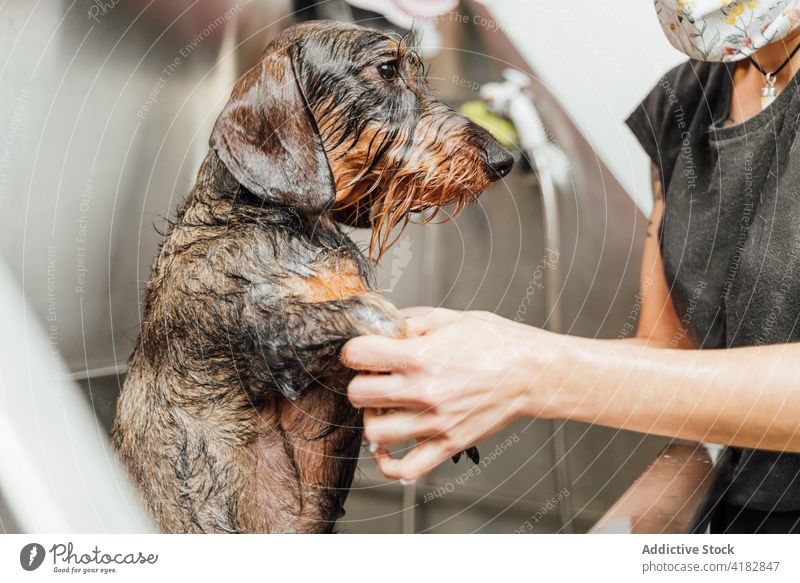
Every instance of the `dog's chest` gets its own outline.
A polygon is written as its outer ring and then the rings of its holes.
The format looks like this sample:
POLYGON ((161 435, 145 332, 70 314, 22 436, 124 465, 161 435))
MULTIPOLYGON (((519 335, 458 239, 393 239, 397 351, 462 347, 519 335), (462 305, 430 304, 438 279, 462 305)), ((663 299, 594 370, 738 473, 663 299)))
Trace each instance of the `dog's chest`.
POLYGON ((300 277, 296 280, 297 293, 307 301, 312 302, 322 302, 339 300, 369 292, 369 286, 353 261, 345 260, 338 260, 327 265, 312 265, 312 274, 300 277))
POLYGON ((334 236, 326 237, 323 241, 298 238, 287 242, 285 255, 276 257, 278 270, 286 270, 286 276, 280 279, 285 285, 284 293, 307 302, 317 303, 340 300, 360 295, 372 291, 372 271, 367 261, 352 242, 337 233, 338 238, 331 241, 334 236))

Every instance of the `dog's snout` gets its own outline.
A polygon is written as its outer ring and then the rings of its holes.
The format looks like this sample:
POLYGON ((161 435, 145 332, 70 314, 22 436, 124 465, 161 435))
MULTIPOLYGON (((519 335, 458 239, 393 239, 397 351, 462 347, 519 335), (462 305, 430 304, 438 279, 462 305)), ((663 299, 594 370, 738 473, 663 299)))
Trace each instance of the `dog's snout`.
POLYGON ((487 170, 489 177, 493 182, 501 179, 507 175, 513 167, 514 161, 512 154, 495 140, 490 137, 484 148, 485 159, 487 170))

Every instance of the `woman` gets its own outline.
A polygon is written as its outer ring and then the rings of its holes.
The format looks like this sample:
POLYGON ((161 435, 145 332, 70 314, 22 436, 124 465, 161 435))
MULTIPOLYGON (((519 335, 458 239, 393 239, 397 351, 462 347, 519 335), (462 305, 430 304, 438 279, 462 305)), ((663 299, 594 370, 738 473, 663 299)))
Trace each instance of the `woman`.
POLYGON ((729 444, 733 452, 729 483, 711 522, 712 532, 800 532, 800 344, 800 235, 800 150, 795 151, 800 102, 798 82, 800 31, 796 27, 798 1, 655 0, 658 16, 670 41, 693 59, 668 73, 627 121, 653 162, 654 207, 642 264, 642 307, 635 340, 592 340, 554 334, 484 313, 416 309, 408 312, 412 338, 401 340, 376 337, 356 338, 346 345, 342 357, 351 368, 389 374, 356 376, 348 389, 352 404, 365 408, 365 434, 381 470, 389 477, 413 481, 455 453, 494 433, 520 416, 573 420, 691 440, 729 444), (389 457, 386 447, 415 438, 420 443, 402 459, 389 457))

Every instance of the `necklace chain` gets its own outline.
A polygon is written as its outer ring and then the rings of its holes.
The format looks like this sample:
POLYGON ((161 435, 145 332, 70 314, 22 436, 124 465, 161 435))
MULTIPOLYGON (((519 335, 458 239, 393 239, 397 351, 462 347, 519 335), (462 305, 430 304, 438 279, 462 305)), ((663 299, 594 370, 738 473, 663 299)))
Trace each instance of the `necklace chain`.
POLYGON ((784 69, 800 49, 800 42, 797 45, 779 67, 774 71, 770 72, 766 72, 751 55, 749 58, 750 62, 754 65, 759 72, 764 76, 767 83, 774 85, 775 79, 780 72, 784 69))
POLYGON ((762 111, 768 107, 776 100, 778 93, 776 86, 777 77, 781 71, 785 68, 800 49, 800 43, 798 43, 781 65, 775 70, 767 73, 758 63, 753 56, 749 56, 749 60, 754 66, 763 76, 765 84, 761 91, 761 105, 762 111))

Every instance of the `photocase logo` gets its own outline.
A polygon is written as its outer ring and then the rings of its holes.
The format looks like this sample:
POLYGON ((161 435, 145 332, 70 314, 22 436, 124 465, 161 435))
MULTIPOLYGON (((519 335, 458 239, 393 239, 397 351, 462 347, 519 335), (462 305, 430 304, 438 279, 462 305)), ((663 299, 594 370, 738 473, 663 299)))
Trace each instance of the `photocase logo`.
POLYGON ((45 550, 43 546, 37 543, 29 543, 23 547, 20 553, 20 563, 23 569, 27 571, 33 571, 40 567, 45 558, 45 550))

